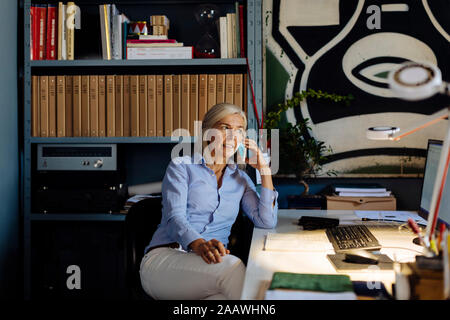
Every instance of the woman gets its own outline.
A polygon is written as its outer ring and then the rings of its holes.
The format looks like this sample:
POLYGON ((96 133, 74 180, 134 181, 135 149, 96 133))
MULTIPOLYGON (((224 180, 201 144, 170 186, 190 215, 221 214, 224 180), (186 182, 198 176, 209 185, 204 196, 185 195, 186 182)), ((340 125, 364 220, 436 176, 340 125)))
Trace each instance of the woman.
POLYGON ((186 156, 173 159, 168 166, 162 184, 163 209, 161 222, 155 232, 142 260, 140 268, 141 283, 145 291, 155 299, 240 299, 245 272, 245 267, 241 260, 231 254, 227 247, 230 231, 239 211, 240 206, 257 228, 274 228, 277 221, 277 193, 274 189, 269 167, 255 141, 245 138, 246 120, 245 112, 233 105, 223 103, 214 106, 206 113, 202 125, 203 136, 213 133, 210 142, 204 142, 203 156, 197 153, 192 157, 186 156), (245 172, 238 168, 236 163, 230 163, 236 156, 236 150, 241 143, 253 152, 254 156, 245 162, 260 171, 262 183, 261 196, 257 194, 254 184, 245 172))

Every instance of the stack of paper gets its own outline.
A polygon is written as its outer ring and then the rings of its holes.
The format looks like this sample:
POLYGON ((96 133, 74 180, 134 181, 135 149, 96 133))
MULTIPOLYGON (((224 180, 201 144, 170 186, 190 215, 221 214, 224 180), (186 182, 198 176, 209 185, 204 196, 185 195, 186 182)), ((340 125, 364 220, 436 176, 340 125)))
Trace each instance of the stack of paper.
POLYGON ((343 185, 333 185, 333 191, 336 195, 340 196, 357 197, 387 197, 391 195, 391 191, 388 190, 380 185, 376 184, 347 184, 343 185))

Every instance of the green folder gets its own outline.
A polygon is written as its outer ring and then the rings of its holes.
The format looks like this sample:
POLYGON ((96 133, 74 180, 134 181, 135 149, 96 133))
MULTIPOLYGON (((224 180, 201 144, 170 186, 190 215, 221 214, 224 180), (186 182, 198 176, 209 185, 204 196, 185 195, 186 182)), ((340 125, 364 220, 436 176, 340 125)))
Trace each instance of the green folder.
POLYGON ((305 274, 282 272, 275 272, 273 276, 269 290, 278 289, 286 289, 303 290, 329 292, 339 292, 354 291, 350 277, 346 275, 341 275, 335 274, 331 275, 323 274, 305 274))

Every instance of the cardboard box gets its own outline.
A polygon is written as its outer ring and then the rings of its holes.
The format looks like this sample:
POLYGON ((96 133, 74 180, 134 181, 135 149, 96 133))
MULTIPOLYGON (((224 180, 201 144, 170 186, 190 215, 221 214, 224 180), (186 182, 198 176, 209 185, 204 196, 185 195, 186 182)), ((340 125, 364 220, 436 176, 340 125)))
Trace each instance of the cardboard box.
POLYGON ((350 197, 336 196, 326 196, 327 210, 377 210, 396 211, 396 199, 394 196, 384 197, 350 197))
POLYGON ((420 269, 416 263, 400 263, 400 277, 406 280, 396 282, 396 292, 399 291, 400 296, 402 299, 417 300, 445 300, 444 291, 444 272, 440 270, 420 269))

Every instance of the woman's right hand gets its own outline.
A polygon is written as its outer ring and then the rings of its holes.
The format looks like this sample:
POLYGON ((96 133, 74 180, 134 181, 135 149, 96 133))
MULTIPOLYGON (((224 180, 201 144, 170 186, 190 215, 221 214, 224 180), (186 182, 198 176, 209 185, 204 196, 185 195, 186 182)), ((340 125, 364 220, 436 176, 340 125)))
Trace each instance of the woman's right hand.
POLYGON ((205 262, 209 264, 212 263, 219 263, 222 261, 221 256, 231 253, 219 240, 213 239, 207 241, 203 238, 199 238, 190 243, 189 246, 196 254, 202 257, 205 262))

